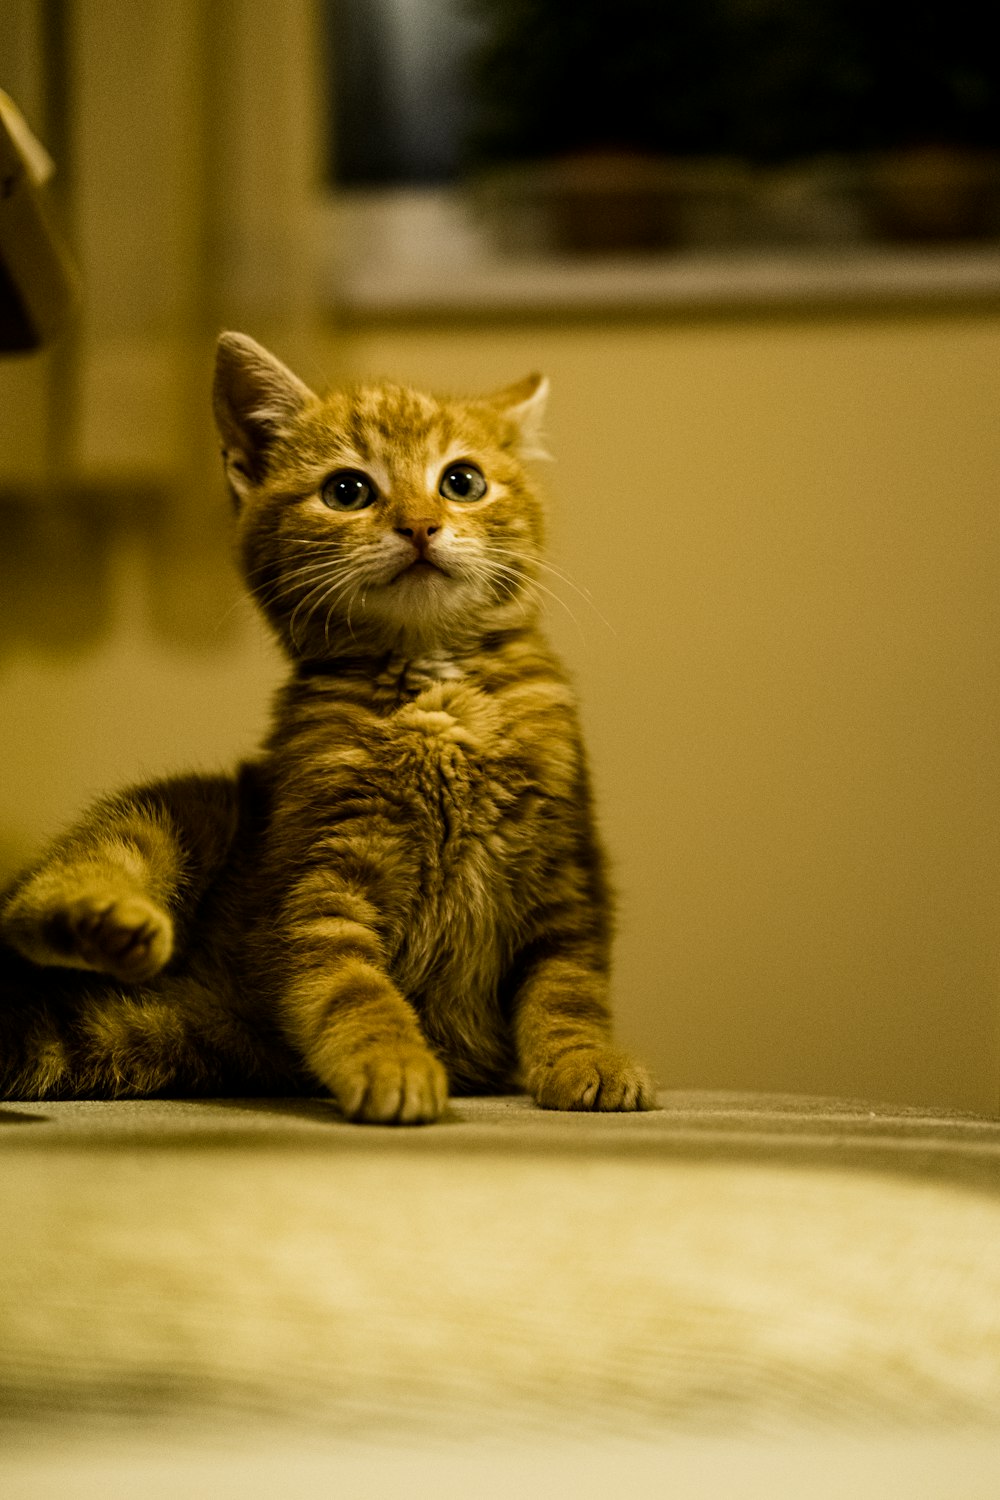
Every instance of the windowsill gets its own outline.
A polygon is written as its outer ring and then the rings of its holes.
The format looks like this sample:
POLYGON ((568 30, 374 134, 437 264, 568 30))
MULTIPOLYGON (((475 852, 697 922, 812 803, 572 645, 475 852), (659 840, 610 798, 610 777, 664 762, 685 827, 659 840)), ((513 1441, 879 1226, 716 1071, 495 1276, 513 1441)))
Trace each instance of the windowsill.
POLYGON ((1000 306, 1000 241, 897 245, 867 242, 676 250, 647 255, 592 256, 501 256, 448 194, 398 194, 373 203, 363 196, 345 197, 323 210, 323 244, 330 247, 323 275, 327 300, 338 317, 351 321, 384 321, 419 318, 745 313, 790 310, 860 311, 914 307, 1000 306))

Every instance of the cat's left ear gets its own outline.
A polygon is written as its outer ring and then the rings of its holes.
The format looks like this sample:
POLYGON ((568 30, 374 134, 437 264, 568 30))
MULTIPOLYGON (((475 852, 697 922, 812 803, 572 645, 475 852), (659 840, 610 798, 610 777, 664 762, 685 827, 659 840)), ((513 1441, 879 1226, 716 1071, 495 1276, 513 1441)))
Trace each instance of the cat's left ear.
POLYGON ((241 502, 249 489, 262 478, 265 454, 276 433, 305 406, 317 400, 307 386, 273 355, 250 337, 239 333, 223 332, 218 340, 213 391, 213 405, 216 423, 221 438, 227 477, 235 500, 241 502))
POLYGON ((490 396, 488 401, 514 424, 518 432, 518 453, 525 459, 547 459, 551 456, 544 441, 543 428, 550 386, 547 376, 534 372, 522 380, 490 396))

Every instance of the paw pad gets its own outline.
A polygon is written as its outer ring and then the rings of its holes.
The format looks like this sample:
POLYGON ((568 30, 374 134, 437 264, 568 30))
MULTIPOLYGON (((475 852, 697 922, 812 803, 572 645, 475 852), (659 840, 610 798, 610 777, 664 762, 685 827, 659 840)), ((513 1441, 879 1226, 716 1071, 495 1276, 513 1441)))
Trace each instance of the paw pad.
POLYGON ((169 916, 146 897, 131 894, 122 896, 81 895, 52 915, 47 924, 47 937, 66 963, 103 972, 128 984, 150 979, 162 969, 169 959, 173 948, 173 929, 169 916))

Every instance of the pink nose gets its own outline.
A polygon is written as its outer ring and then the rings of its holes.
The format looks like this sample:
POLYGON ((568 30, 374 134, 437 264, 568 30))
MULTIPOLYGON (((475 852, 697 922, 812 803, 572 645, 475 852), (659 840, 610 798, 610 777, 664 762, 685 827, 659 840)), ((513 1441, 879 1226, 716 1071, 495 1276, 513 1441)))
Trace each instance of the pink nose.
POLYGON ((412 542, 419 556, 425 555, 431 538, 440 528, 438 524, 428 519, 413 520, 408 524, 395 527, 397 534, 407 538, 412 542))

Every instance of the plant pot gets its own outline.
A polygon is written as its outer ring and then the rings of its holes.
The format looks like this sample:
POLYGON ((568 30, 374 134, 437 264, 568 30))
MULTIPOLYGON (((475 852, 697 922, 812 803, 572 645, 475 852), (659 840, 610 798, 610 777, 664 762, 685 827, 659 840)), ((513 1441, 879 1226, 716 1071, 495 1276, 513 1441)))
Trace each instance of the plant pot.
POLYGON ((522 164, 487 174, 472 185, 473 196, 487 222, 495 244, 504 253, 587 255, 648 254, 691 242, 728 242, 746 217, 747 172, 740 165, 725 161, 682 160, 636 152, 594 151, 522 164))
POLYGON ((1000 153, 940 145, 894 150, 870 156, 862 172, 861 196, 875 232, 887 239, 927 241, 984 238, 1000 233, 1000 153))

